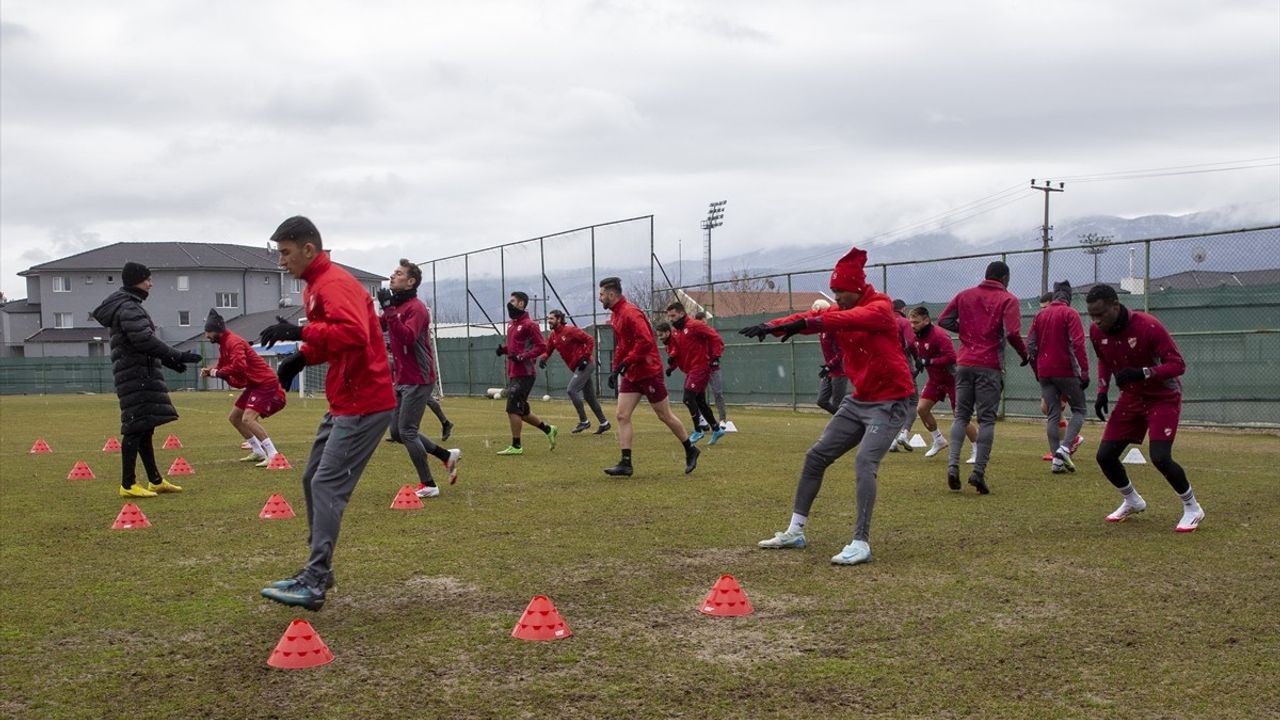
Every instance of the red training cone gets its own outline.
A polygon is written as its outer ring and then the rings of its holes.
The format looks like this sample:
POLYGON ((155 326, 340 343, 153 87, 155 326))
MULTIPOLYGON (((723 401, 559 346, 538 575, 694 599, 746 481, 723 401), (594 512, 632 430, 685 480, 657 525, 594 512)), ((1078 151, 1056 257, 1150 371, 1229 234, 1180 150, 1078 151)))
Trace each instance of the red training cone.
POLYGON ((412 485, 404 485, 399 490, 391 505, 391 509, 400 509, 404 510, 415 509, 419 509, 424 507, 422 501, 415 494, 412 485))
POLYGON ((102 449, 103 452, 120 452, 122 448, 116 437, 112 436, 107 440, 102 449))
POLYGON ((174 461, 169 469, 167 474, 171 476, 186 475, 194 475, 194 470, 190 464, 183 457, 179 456, 174 461))
POLYGON ((568 638, 572 633, 549 598, 543 595, 538 595, 533 597, 520 619, 512 631, 512 637, 530 641, 538 641, 568 638))
POLYGON ((739 616, 751 614, 753 610, 750 602, 733 576, 724 574, 715 584, 704 600, 700 609, 702 613, 714 616, 739 616))
POLYGON ((300 669, 327 664, 333 661, 334 655, 309 623, 301 619, 294 619, 284 633, 266 663, 273 667, 285 669, 300 669))
POLYGON ((262 509, 259 514, 260 519, 285 519, 295 517, 295 514, 288 502, 280 494, 276 493, 271 495, 262 509))
POLYGON ((163 449, 181 449, 183 446, 181 442, 177 436, 171 433, 166 439, 163 445, 163 449))
POLYGON ((286 457, 281 452, 277 452, 271 459, 267 467, 268 470, 291 470, 292 468, 286 457))
POLYGON ((43 438, 38 438, 33 445, 29 452, 31 454, 51 454, 52 450, 43 438))
POLYGON ((150 522, 138 507, 132 503, 125 503, 113 524, 112 529, 120 530, 141 529, 150 527, 150 522))
POLYGON ((83 460, 78 460, 69 473, 67 477, 68 480, 80 480, 95 479, 95 475, 88 465, 83 460))

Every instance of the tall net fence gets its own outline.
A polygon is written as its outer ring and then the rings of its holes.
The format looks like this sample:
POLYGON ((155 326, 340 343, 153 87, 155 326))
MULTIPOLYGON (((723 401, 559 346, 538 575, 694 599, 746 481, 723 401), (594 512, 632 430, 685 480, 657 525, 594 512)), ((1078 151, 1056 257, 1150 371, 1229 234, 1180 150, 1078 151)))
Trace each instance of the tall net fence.
MULTIPOLYGON (((1272 226, 1205 234, 1053 247, 1047 255, 1050 282, 1069 280, 1075 291, 1072 304, 1088 327, 1084 296, 1096 282, 1116 286, 1122 302, 1131 309, 1152 313, 1169 329, 1188 365, 1183 380, 1183 418, 1190 423, 1280 426, 1280 261, 1271 261, 1280 245, 1280 227, 1272 226)), ((659 291, 662 305, 679 296, 707 309, 726 343, 721 369, 728 403, 812 407, 819 388, 818 371, 823 362, 816 336, 797 336, 787 343, 745 341, 736 331, 748 325, 807 309, 827 288, 830 268, 756 275, 659 291)), ((980 282, 990 261, 1001 260, 1010 265, 1010 291, 1020 299, 1024 338, 1039 307, 1041 272, 1047 256, 1038 249, 957 256, 917 261, 868 264, 868 282, 911 307, 925 306, 935 319, 955 294, 980 282)), ((1040 393, 1037 381, 1009 349, 1007 356, 1002 412, 1016 416, 1039 416, 1040 393)), ((1092 376, 1096 377, 1096 357, 1088 347, 1092 376)))

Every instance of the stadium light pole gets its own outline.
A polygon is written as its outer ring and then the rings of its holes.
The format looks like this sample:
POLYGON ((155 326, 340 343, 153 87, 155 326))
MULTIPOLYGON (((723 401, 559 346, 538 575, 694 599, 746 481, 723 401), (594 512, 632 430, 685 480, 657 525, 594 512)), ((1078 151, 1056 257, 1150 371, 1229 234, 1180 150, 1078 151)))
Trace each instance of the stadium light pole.
POLYGON ((1094 268, 1093 279, 1095 286, 1099 281, 1099 255, 1107 251, 1109 245, 1115 237, 1111 235, 1102 235, 1092 232, 1080 236, 1082 243, 1085 245, 1084 252, 1092 256, 1094 268))
POLYGON ((1042 227, 1042 261, 1041 294, 1048 292, 1049 258, 1050 227, 1049 222, 1049 197, 1052 192, 1064 192, 1066 183, 1058 182, 1058 188, 1051 187, 1052 183, 1046 179, 1042 185, 1037 185, 1036 179, 1031 179, 1031 189, 1044 192, 1044 219, 1042 227))
POLYGON ((712 266, 711 233, 713 228, 720 227, 723 223, 724 209, 727 201, 710 202, 707 217, 701 222, 701 227, 706 233, 705 257, 706 265, 706 281, 709 289, 711 288, 712 278, 712 266))

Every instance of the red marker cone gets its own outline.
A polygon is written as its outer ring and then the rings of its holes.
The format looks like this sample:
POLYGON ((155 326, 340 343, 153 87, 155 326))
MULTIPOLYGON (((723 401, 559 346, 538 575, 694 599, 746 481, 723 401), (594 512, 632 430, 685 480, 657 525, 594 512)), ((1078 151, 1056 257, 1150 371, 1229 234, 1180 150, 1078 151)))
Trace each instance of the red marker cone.
POLYGON ((113 524, 112 529, 121 530, 141 529, 150 527, 149 521, 139 508, 134 503, 125 503, 113 524))
POLYGON ((174 461, 169 469, 167 474, 171 476, 188 475, 194 475, 194 470, 190 464, 183 457, 179 456, 174 461))
POLYGON ((80 480, 95 479, 95 475, 88 465, 83 460, 78 460, 69 473, 67 477, 68 480, 80 480))
POLYGON ((724 574, 715 584, 704 600, 700 609, 702 613, 714 616, 739 616, 751 614, 753 610, 750 602, 733 576, 724 574))
POLYGON ((33 445, 29 452, 31 454, 49 454, 53 452, 47 443, 43 438, 38 438, 33 445))
POLYGON ((267 467, 268 470, 291 470, 292 468, 286 457, 281 452, 277 452, 271 459, 267 467))
POLYGON ((181 442, 177 436, 171 433, 166 439, 163 445, 163 449, 181 449, 183 446, 181 442))
POLYGON ((270 496, 259 515, 260 519, 285 519, 295 517, 295 514, 288 502, 278 493, 270 496))
POLYGON ((333 661, 334 655, 309 623, 301 619, 294 619, 284 633, 266 663, 273 667, 285 669, 300 669, 327 664, 333 661))
POLYGON ((415 494, 412 485, 404 485, 399 490, 391 505, 391 509, 400 509, 405 510, 424 508, 422 501, 415 494))
POLYGON ((120 452, 122 448, 117 438, 113 436, 108 439, 101 451, 111 453, 116 452, 120 452))
POLYGON ((572 632, 562 618, 552 602, 545 595, 538 595, 533 597, 520 619, 512 631, 512 637, 530 641, 538 641, 562 639, 571 636, 572 632))

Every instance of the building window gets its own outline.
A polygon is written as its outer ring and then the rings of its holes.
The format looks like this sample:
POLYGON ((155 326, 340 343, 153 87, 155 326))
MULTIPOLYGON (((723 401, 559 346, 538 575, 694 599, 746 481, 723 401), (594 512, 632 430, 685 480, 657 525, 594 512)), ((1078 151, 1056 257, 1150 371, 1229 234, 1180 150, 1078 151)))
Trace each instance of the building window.
POLYGON ((87 285, 91 285, 94 283, 94 279, 92 275, 89 275, 85 276, 85 284, 87 285))
POLYGON ((53 281, 52 292, 71 292, 71 284, 68 276, 53 276, 52 281, 53 281))
POLYGON ((190 326, 190 311, 183 310, 178 312, 178 325, 182 327, 186 327, 190 326))
POLYGON ((297 278, 291 278, 291 293, 298 294, 302 293, 304 285, 304 280, 297 278))
POLYGON ((177 277, 176 290, 182 292, 189 291, 189 275, 178 275, 177 277))
POLYGON ((73 320, 73 314, 68 312, 56 312, 54 315, 54 327, 57 329, 69 329, 74 327, 73 320))
POLYGON ((224 292, 218 292, 215 298, 215 307, 220 309, 227 308, 238 308, 238 293, 224 292))

